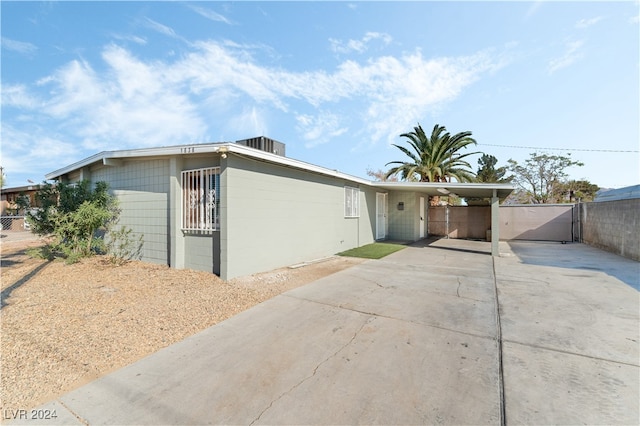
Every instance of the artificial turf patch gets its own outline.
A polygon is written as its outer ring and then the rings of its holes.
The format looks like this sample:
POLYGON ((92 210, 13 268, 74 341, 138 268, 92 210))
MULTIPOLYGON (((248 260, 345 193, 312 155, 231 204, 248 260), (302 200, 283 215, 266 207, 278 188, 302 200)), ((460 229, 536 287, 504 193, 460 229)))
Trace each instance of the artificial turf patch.
POLYGON ((377 242, 374 243, 355 248, 339 253, 337 255, 343 256, 373 259, 379 259, 407 247, 404 245, 388 243, 377 242))

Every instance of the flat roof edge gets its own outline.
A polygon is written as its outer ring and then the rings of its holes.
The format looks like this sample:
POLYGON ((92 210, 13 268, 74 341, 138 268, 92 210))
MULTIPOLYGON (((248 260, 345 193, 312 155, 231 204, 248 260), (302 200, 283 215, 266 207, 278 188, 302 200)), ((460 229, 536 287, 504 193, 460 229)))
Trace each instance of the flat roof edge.
POLYGON ((396 182, 372 181, 313 164, 249 147, 232 142, 218 142, 214 143, 180 145, 164 147, 114 151, 104 151, 44 175, 47 180, 51 180, 107 159, 120 159, 195 154, 220 153, 231 153, 284 166, 348 181, 374 188, 390 190, 413 190, 431 195, 445 195, 458 191, 467 192, 480 190, 476 196, 485 197, 496 189, 500 197, 506 196, 516 188, 510 183, 472 183, 450 182, 396 182), (445 190, 449 192, 441 192, 445 190))
POLYGON ((219 143, 191 144, 157 148, 147 148, 131 150, 111 151, 104 151, 44 175, 48 181, 107 159, 142 158, 152 156, 163 156, 204 153, 215 153, 230 152, 273 163, 347 180, 362 184, 371 185, 370 181, 341 172, 301 161, 248 147, 232 142, 217 142, 219 143))

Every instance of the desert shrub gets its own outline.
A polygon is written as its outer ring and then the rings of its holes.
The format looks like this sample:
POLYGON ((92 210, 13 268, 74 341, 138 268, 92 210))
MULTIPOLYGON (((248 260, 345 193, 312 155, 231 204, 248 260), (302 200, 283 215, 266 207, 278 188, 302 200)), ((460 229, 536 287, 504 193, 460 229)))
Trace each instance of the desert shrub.
POLYGON ((143 244, 143 235, 141 234, 136 237, 133 233, 132 229, 124 226, 114 227, 108 231, 105 244, 105 248, 109 259, 112 264, 121 265, 132 259, 139 259, 140 257, 143 244))
POLYGON ((73 263, 98 251, 104 246, 102 239, 95 234, 97 230, 106 228, 112 222, 116 220, 119 213, 115 197, 109 194, 106 182, 96 182, 95 189, 91 188, 90 182, 85 180, 75 184, 60 183, 56 185, 44 183, 36 195, 41 207, 28 212, 26 218, 33 232, 42 236, 53 236, 53 241, 49 245, 48 249, 51 254, 63 256, 68 263, 73 263))
POLYGON ((26 250, 26 254, 32 257, 47 260, 54 260, 55 254, 52 249, 51 245, 47 245, 39 247, 33 247, 26 250))

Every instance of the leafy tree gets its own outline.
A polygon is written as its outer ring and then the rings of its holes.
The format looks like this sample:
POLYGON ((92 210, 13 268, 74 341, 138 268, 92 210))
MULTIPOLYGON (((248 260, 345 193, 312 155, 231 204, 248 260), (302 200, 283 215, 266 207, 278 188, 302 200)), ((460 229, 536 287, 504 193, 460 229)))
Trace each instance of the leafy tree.
POLYGON ((27 220, 35 234, 46 236, 53 236, 53 241, 48 249, 49 252, 59 252, 71 262, 83 257, 91 255, 94 249, 102 246, 102 241, 95 236, 97 230, 106 226, 118 216, 115 198, 108 193, 108 185, 104 182, 98 182, 92 190, 89 181, 83 181, 76 184, 70 184, 60 183, 56 185, 44 183, 36 195, 41 207, 27 213, 27 220))
POLYGON ((568 153, 567 156, 543 154, 539 154, 535 152, 530 154, 530 158, 526 160, 524 165, 519 164, 514 160, 510 158, 508 168, 514 175, 513 181, 519 187, 519 191, 514 196, 519 202, 533 204, 554 203, 561 202, 558 198, 558 194, 562 184, 565 183, 568 175, 565 170, 570 167, 575 166, 583 166, 583 163, 573 160, 568 153))
POLYGON ((386 178, 399 174, 401 179, 410 181, 431 182, 450 182, 453 178, 460 182, 471 182, 475 178, 470 165, 464 158, 478 153, 474 152, 462 154, 458 152, 469 145, 475 145, 476 141, 471 136, 471 132, 467 131, 451 135, 444 126, 436 124, 432 131, 431 136, 427 136, 421 126, 414 127, 414 131, 399 135, 407 139, 411 149, 398 145, 393 145, 409 157, 409 161, 392 161, 385 165, 396 164, 386 174, 386 178))
POLYGON ((55 228, 55 217, 65 206, 58 206, 59 195, 57 186, 47 182, 44 182, 36 193, 35 197, 40 208, 27 212, 26 217, 32 231, 38 235, 45 236, 52 234, 55 228))
MULTIPOLYGON (((483 154, 478 161, 479 168, 476 174, 476 182, 485 183, 510 183, 514 176, 505 177, 507 171, 507 167, 500 167, 496 168, 497 162, 498 161, 496 157, 491 155, 483 154)), ((490 203, 491 198, 475 197, 464 197, 468 205, 485 205, 490 203)), ((499 201, 504 201, 504 198, 499 201)))
POLYGON ((593 200, 598 190, 600 189, 598 185, 593 184, 586 180, 570 180, 570 181, 558 184, 554 189, 554 197, 557 201, 555 202, 567 202, 572 203, 578 201, 588 202, 593 200))
POLYGON ((507 167, 495 167, 497 163, 497 158, 491 155, 483 154, 481 158, 478 161, 479 167, 476 176, 477 182, 488 183, 506 183, 511 181, 514 177, 505 177, 507 171, 507 167))

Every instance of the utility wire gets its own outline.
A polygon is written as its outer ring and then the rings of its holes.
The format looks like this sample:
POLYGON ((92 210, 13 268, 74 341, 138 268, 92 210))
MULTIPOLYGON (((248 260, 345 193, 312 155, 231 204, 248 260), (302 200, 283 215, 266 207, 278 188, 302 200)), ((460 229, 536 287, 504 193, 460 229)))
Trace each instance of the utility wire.
POLYGON ((640 152, 640 151, 636 150, 619 150, 597 149, 592 149, 570 148, 550 148, 527 146, 499 145, 495 144, 487 144, 479 143, 476 145, 497 147, 512 148, 526 149, 547 150, 570 151, 595 152, 599 152, 622 153, 636 153, 640 152))

